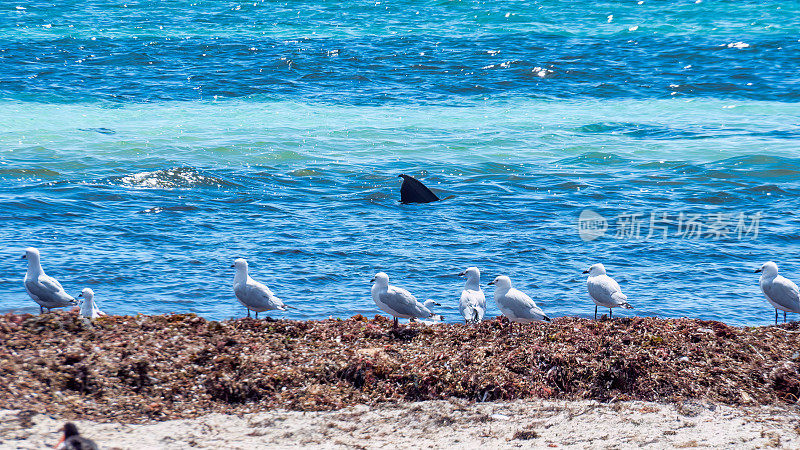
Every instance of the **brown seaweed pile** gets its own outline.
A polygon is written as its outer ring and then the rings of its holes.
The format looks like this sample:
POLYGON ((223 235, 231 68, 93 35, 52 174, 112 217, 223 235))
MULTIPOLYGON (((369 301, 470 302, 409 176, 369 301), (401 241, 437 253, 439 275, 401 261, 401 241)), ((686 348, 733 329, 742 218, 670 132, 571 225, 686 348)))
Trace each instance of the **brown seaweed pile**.
POLYGON ((413 325, 392 331, 389 319, 357 316, 347 320, 302 321, 237 319, 221 322, 209 321, 191 314, 180 315, 103 317, 91 323, 67 311, 37 316, 8 314, 0 317, 0 408, 47 412, 61 417, 130 422, 187 418, 211 412, 246 412, 274 408, 305 410, 334 409, 353 404, 455 397, 480 401, 538 398, 672 401, 701 399, 732 404, 798 404, 800 393, 800 326, 796 323, 780 327, 739 328, 712 321, 685 319, 628 318, 596 321, 576 318, 557 318, 552 324, 509 325, 496 319, 473 326, 459 324, 413 325))

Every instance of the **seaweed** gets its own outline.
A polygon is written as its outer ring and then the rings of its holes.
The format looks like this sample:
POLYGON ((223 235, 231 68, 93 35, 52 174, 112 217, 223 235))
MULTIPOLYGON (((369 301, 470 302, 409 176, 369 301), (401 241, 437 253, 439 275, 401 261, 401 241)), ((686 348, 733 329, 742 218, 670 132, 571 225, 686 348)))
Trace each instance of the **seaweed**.
MULTIPOLYGON (((627 318, 594 321, 564 317, 549 323, 510 327, 495 318, 476 325, 416 323, 392 330, 392 322, 383 316, 307 321, 238 319, 212 322, 192 314, 149 316, 110 316, 88 322, 64 311, 36 316, 7 314, 0 317, 0 408, 41 411, 67 418, 132 422, 189 418, 212 412, 246 412, 271 409, 328 410, 350 405, 452 398, 481 401, 545 398, 552 399, 643 400, 681 403, 700 400, 731 404, 798 404, 800 386, 800 324, 739 328, 718 322, 687 319, 627 318)), ((517 439, 531 439, 534 435, 524 431, 517 439)))

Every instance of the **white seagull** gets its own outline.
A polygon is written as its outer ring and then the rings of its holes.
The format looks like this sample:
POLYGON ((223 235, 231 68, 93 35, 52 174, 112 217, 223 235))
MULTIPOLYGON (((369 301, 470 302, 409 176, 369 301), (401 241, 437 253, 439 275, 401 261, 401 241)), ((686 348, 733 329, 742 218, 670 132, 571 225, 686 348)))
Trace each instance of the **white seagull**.
POLYGON ((398 327, 398 318, 415 319, 426 319, 431 318, 440 320, 444 319, 439 315, 435 314, 430 311, 429 307, 438 304, 432 300, 428 300, 421 304, 408 290, 389 285, 389 278, 387 274, 379 272, 371 280, 374 284, 371 289, 372 297, 375 303, 380 309, 394 317, 394 327, 398 327))
POLYGON ((88 288, 84 288, 79 296, 84 299, 80 302, 80 315, 87 318, 94 319, 101 316, 107 315, 99 309, 94 301, 94 293, 92 289, 88 288))
POLYGON ((528 323, 535 322, 547 322, 551 321, 528 295, 512 287, 511 279, 507 276, 498 276, 488 285, 495 285, 494 295, 494 299, 501 312, 512 322, 528 323))
POLYGON ((288 308, 281 299, 276 296, 267 286, 251 278, 248 273, 248 264, 245 259, 237 258, 231 267, 235 267, 235 275, 233 285, 233 289, 236 297, 247 309, 247 314, 250 318, 250 310, 254 310, 256 319, 258 318, 258 312, 262 312, 272 310, 280 310, 284 311, 288 308))
POLYGON ((67 294, 59 282, 55 279, 45 274, 40 262, 40 254, 37 248, 30 247, 25 249, 25 254, 21 257, 28 260, 28 268, 24 280, 24 285, 26 290, 29 295, 36 303, 40 305, 40 313, 43 313, 45 308, 50 312, 51 308, 65 307, 77 304, 75 298, 67 294))
POLYGON ((480 272, 477 267, 469 267, 458 276, 466 276, 466 282, 461 294, 459 305, 459 310, 464 318, 466 323, 478 323, 482 321, 484 317, 486 309, 486 302, 485 295, 480 286, 480 272))
POLYGON ((587 289, 590 296, 596 305, 595 312, 595 320, 597 317, 597 306, 609 308, 609 318, 612 314, 612 308, 621 306, 627 309, 633 308, 627 301, 627 296, 621 292, 619 284, 612 278, 607 275, 603 264, 598 263, 591 266, 582 273, 589 274, 587 281, 587 289))
POLYGON ((800 313, 800 291, 795 283, 785 277, 778 275, 778 268, 776 263, 770 261, 762 265, 759 269, 755 270, 756 273, 762 273, 759 281, 761 289, 769 303, 776 309, 775 321, 777 326, 779 308, 784 312, 784 321, 786 321, 786 312, 800 313))

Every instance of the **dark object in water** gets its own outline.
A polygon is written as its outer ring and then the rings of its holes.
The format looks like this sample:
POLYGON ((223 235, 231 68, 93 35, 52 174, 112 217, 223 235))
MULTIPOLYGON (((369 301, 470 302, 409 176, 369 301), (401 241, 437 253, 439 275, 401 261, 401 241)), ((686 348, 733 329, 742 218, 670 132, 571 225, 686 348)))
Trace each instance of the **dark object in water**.
POLYGON ((401 195, 401 199, 400 202, 404 204, 413 203, 427 203, 441 200, 433 192, 418 180, 406 174, 399 175, 403 180, 400 191, 401 195))
POLYGON ((109 135, 116 134, 115 130, 103 127, 100 127, 96 128, 81 128, 77 129, 80 131, 95 132, 102 134, 109 135))
POLYGON ((63 436, 56 448, 58 449, 71 450, 98 450, 98 447, 95 442, 87 438, 80 436, 76 426, 71 422, 67 422, 63 428, 63 436))

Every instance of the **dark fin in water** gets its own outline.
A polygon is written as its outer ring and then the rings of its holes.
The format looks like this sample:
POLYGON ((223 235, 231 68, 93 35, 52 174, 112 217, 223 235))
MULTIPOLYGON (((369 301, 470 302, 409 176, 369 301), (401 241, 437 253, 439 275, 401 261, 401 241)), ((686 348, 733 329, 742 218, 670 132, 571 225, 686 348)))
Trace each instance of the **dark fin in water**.
POLYGON ((434 193, 418 180, 406 174, 402 174, 398 176, 404 179, 403 180, 400 191, 401 193, 401 203, 407 204, 410 203, 427 203, 441 200, 434 193))
POLYGON ((98 127, 100 128, 78 128, 79 131, 96 132, 101 134, 110 135, 116 134, 115 130, 103 127, 98 127))

